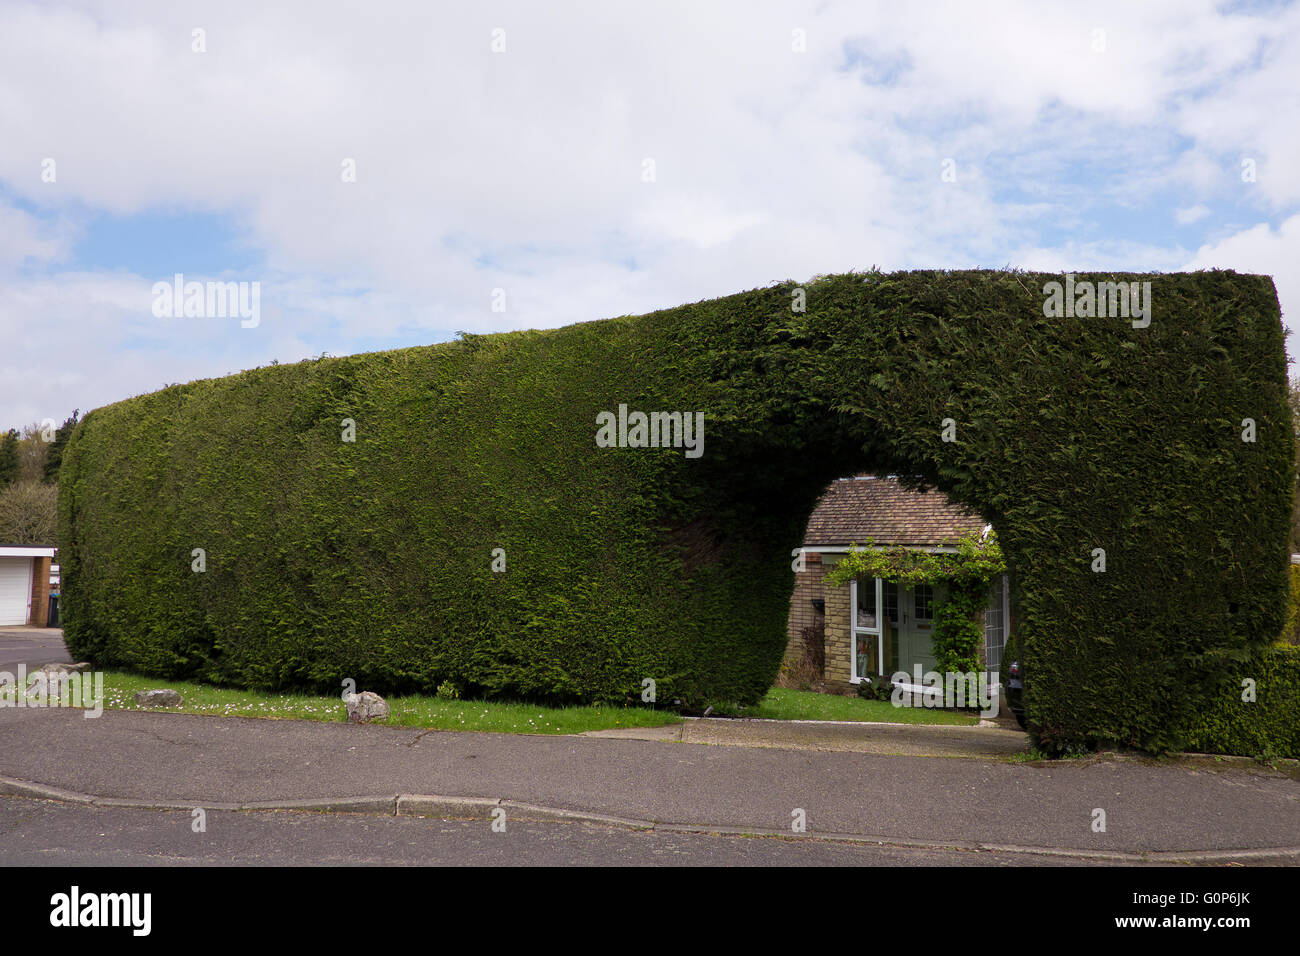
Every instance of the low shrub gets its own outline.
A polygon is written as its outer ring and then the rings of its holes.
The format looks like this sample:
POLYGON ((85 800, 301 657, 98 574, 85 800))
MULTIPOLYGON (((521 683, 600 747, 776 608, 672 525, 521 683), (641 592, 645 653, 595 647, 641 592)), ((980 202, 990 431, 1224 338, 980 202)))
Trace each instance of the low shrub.
POLYGON ((893 689, 892 681, 886 676, 874 676, 863 680, 857 684, 857 693, 860 698, 888 702, 892 699, 893 689))
POLYGON ((775 686, 787 689, 810 691, 819 691, 823 688, 825 665, 825 632, 822 623, 801 628, 801 650, 797 655, 782 664, 775 686))
POLYGON ((1265 650, 1257 657, 1226 669, 1213 684, 1213 690, 1190 730, 1185 749, 1197 752, 1240 755, 1269 760, 1280 757, 1300 758, 1300 647, 1276 646, 1265 650))

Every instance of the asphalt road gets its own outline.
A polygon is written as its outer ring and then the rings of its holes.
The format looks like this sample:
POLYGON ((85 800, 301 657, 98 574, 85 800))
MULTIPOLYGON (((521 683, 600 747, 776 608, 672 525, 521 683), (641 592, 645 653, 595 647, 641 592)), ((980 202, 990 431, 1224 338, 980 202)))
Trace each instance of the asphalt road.
POLYGON ((0 670, 16 674, 19 663, 25 663, 29 672, 46 663, 55 662, 72 662, 63 644, 62 629, 52 628, 40 629, 34 628, 0 627, 0 670))
POLYGON ((1265 769, 1205 768, 1166 762, 1088 760, 1032 765, 992 759, 917 757, 590 738, 445 732, 348 724, 115 711, 87 720, 79 710, 0 708, 0 774, 95 796, 181 801, 193 805, 407 794, 483 797, 662 823, 789 831, 794 810, 804 810, 809 833, 889 838, 894 843, 985 844, 1080 850, 1086 853, 1229 850, 1300 847, 1300 783, 1265 769), (1105 830, 1096 829, 1097 810, 1105 810, 1105 830))
POLYGON ((801 839, 640 831, 582 823, 505 820, 505 832, 493 832, 490 822, 298 812, 206 812, 205 832, 195 834, 191 812, 88 807, 0 796, 0 866, 340 865, 609 866, 789 866, 938 865, 957 866, 1090 865, 1087 861, 1044 855, 868 846, 801 839))

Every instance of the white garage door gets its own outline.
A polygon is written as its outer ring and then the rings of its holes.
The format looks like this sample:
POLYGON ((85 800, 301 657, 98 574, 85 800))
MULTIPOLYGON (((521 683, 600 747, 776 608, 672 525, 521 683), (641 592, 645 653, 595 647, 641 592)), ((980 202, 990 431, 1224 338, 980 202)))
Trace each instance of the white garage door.
POLYGON ((22 625, 27 624, 31 593, 31 571, 34 559, 27 557, 0 557, 0 625, 22 625))

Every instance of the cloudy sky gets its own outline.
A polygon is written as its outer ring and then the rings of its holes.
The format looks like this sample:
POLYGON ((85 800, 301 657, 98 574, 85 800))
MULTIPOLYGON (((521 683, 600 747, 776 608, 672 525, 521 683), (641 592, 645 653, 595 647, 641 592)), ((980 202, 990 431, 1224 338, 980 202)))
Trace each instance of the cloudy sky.
POLYGON ((270 363, 443 341, 457 332, 542 327, 660 308, 790 279, 870 267, 1178 270, 1216 266, 1274 275, 1288 322, 1300 318, 1300 6, 1285 3, 1121 2, 558 2, 70 2, 0 2, 0 429, 66 415, 170 384, 270 363), (260 282, 260 322, 246 329, 238 317, 156 317, 152 286, 179 273, 188 281, 260 282))

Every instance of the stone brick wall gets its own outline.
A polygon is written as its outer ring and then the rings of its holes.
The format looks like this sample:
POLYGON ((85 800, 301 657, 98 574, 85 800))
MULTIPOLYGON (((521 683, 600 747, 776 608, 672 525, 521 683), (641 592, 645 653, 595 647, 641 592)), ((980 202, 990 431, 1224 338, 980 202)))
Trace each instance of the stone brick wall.
POLYGON ((822 623, 823 615, 813 606, 812 601, 823 599, 823 579, 824 569, 821 556, 816 554, 806 554, 805 570, 797 573, 787 624, 787 645, 785 661, 791 663, 800 660, 804 651, 802 630, 807 627, 816 627, 822 623))
POLYGON ((49 583, 51 559, 47 557, 32 558, 33 564, 32 601, 29 616, 28 625, 34 627, 46 627, 48 620, 49 583))
MULTIPOLYGON (((825 672, 826 690, 835 692, 848 693, 856 692, 856 685, 851 683, 852 668, 850 655, 852 651, 851 634, 851 587, 846 584, 839 587, 824 587, 824 599, 826 603, 825 626, 825 672)), ((835 559, 827 555, 827 569, 835 564, 835 559)))

